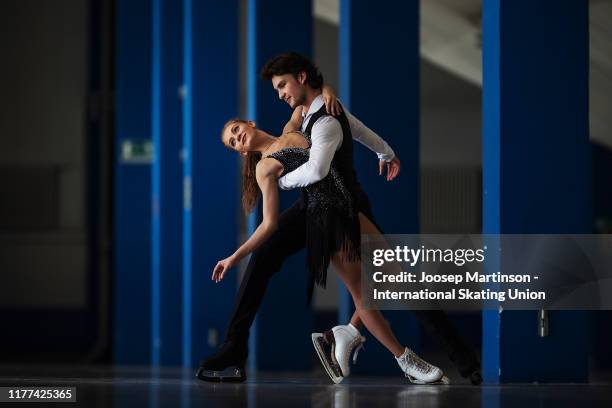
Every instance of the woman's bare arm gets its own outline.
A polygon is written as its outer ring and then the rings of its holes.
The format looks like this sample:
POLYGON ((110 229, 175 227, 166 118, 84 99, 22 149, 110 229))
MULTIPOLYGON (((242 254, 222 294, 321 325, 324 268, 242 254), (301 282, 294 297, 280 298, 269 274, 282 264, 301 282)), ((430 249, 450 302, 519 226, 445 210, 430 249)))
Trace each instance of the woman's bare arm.
POLYGON ((263 220, 248 240, 243 244, 229 257, 218 262, 213 271, 212 279, 216 282, 222 280, 228 270, 246 256, 251 253, 264 243, 277 228, 279 213, 279 200, 277 182, 282 170, 282 166, 277 160, 271 159, 264 159, 257 165, 256 172, 257 182, 262 193, 263 211, 263 220))
MULTIPOLYGON (((327 85, 322 86, 322 94, 326 108, 327 113, 337 116, 341 113, 342 109, 332 88, 327 85)), ((294 110, 290 119, 284 127, 283 130, 283 134, 293 131, 300 131, 303 121, 303 107, 298 105, 294 110)))
POLYGON ((293 131, 299 131, 303 122, 302 111, 303 110, 302 106, 297 106, 294 110, 290 119, 284 127, 283 130, 283 134, 293 131))

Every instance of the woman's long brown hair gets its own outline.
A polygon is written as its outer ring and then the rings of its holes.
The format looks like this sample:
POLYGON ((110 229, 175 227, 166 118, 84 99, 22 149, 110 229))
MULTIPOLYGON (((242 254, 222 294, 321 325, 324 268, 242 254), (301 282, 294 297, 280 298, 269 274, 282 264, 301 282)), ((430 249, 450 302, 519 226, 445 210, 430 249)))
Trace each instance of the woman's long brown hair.
MULTIPOLYGON (((261 159, 261 152, 248 152, 245 158, 243 156, 242 171, 242 206, 245 213, 247 214, 253 210, 256 206, 260 191, 256 178, 256 165, 261 159)), ((222 130, 221 135, 225 132, 226 128, 235 123, 240 123, 247 124, 248 122, 242 119, 230 119, 224 126, 222 130)))
POLYGON ((261 159, 261 152, 248 152, 247 156, 243 159, 242 178, 242 204, 244 212, 247 214, 253 210, 256 206, 260 191, 256 178, 256 165, 261 159))

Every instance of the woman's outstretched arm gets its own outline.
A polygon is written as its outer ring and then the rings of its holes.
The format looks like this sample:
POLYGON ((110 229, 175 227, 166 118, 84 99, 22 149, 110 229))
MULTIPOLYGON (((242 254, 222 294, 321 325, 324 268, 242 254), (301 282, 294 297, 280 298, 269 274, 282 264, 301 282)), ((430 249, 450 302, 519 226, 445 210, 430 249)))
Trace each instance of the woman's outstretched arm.
POLYGON ((256 176, 257 182, 262 193, 263 213, 263 220, 248 240, 243 244, 229 257, 218 262, 213 271, 212 280, 218 282, 223 279, 226 273, 231 267, 235 265, 243 258, 258 248, 262 243, 266 241, 277 228, 279 213, 279 200, 277 183, 278 178, 282 171, 282 166, 277 160, 271 159, 263 159, 258 164, 256 168, 256 176))

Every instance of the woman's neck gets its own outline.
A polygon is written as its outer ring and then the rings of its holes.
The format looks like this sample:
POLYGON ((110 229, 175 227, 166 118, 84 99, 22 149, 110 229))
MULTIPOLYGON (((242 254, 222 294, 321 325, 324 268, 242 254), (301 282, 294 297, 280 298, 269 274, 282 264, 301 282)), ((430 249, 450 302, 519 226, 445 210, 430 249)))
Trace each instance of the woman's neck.
POLYGON ((276 142, 278 138, 271 135, 266 132, 259 130, 259 131, 263 137, 261 142, 255 150, 263 154, 264 152, 268 151, 271 146, 276 142))

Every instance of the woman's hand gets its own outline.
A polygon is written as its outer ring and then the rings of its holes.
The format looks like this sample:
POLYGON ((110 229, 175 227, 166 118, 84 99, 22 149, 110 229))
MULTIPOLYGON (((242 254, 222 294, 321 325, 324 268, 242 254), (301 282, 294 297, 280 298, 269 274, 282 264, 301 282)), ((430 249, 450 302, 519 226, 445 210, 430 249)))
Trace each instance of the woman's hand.
POLYGON ((338 116, 342 110, 341 106, 337 99, 336 95, 332 89, 332 88, 325 84, 322 89, 322 94, 326 108, 326 112, 334 116, 338 116))
POLYGON ((236 258, 233 255, 229 257, 222 260, 217 263, 213 271, 212 280, 218 283, 224 278, 228 270, 234 266, 236 262, 236 258))

